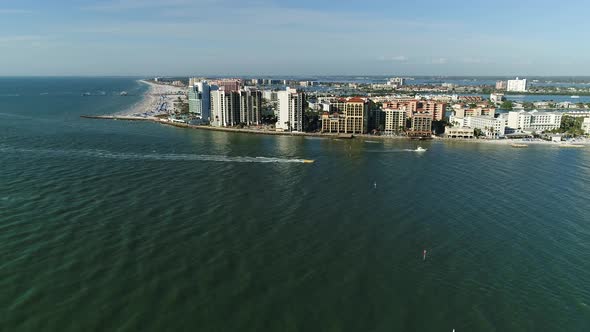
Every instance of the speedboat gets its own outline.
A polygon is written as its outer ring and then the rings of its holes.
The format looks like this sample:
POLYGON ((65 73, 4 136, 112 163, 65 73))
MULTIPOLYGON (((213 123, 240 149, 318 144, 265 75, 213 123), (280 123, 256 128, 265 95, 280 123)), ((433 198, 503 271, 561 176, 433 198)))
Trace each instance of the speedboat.
POLYGON ((420 147, 418 147, 413 151, 418 152, 424 152, 428 150, 426 149, 425 149, 419 146, 420 147))

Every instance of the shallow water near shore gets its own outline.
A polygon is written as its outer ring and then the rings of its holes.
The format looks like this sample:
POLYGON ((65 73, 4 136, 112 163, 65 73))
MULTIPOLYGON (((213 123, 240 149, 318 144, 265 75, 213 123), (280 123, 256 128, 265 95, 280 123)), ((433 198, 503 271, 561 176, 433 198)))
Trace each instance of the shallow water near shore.
POLYGON ((214 331, 470 331, 585 331, 590 325, 590 215, 587 200, 590 195, 590 150, 535 146, 515 150, 502 145, 455 142, 417 142, 402 140, 340 140, 256 135, 176 128, 148 122, 102 121, 79 118, 83 114, 111 114, 137 103, 146 87, 131 79, 17 79, 1 78, 0 89, 0 331, 185 330, 214 331), (106 96, 80 96, 87 91, 106 91, 106 96), (131 92, 127 97, 118 96, 117 91, 131 92), (413 152, 419 144, 428 151, 413 152))

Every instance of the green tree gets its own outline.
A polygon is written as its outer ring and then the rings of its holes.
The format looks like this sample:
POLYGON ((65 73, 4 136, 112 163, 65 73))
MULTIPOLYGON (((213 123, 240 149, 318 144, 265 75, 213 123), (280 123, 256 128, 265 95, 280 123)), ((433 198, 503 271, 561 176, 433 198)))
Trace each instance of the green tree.
POLYGON ((528 110, 532 109, 534 108, 534 104, 531 102, 523 102, 523 107, 528 110))
POLYGON ((584 134, 584 131, 582 129, 583 118, 579 118, 565 115, 567 116, 562 116, 562 119, 560 127, 560 132, 576 137, 584 134))
POLYGON ((500 108, 505 110, 512 111, 513 109, 513 102, 509 100, 505 100, 501 105, 500 108))

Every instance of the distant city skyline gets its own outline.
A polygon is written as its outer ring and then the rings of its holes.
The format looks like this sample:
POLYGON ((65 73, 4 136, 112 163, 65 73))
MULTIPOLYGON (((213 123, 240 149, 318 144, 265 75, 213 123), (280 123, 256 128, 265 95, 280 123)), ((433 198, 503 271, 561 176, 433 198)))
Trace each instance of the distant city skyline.
POLYGON ((465 0, 405 2, 397 3, 383 0, 359 2, 338 1, 212 0, 112 0, 104 1, 62 0, 55 1, 22 0, 1 2, 0 7, 0 76, 61 75, 176 76, 200 75, 207 76, 345 75, 446 76, 590 76, 590 47, 585 42, 585 20, 590 4, 575 0, 566 0, 558 4, 548 0, 511 2, 504 0, 475 4, 465 0))

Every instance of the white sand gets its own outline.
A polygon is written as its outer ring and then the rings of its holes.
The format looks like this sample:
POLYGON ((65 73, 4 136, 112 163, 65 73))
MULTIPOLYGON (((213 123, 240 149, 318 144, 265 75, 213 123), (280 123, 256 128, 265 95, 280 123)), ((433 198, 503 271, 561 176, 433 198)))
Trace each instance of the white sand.
POLYGON ((148 89, 141 100, 128 109, 118 113, 115 115, 126 116, 133 116, 152 117, 161 114, 166 114, 169 112, 174 110, 174 101, 176 101, 178 97, 185 99, 186 88, 160 84, 150 82, 141 80, 141 83, 149 85, 148 89))

